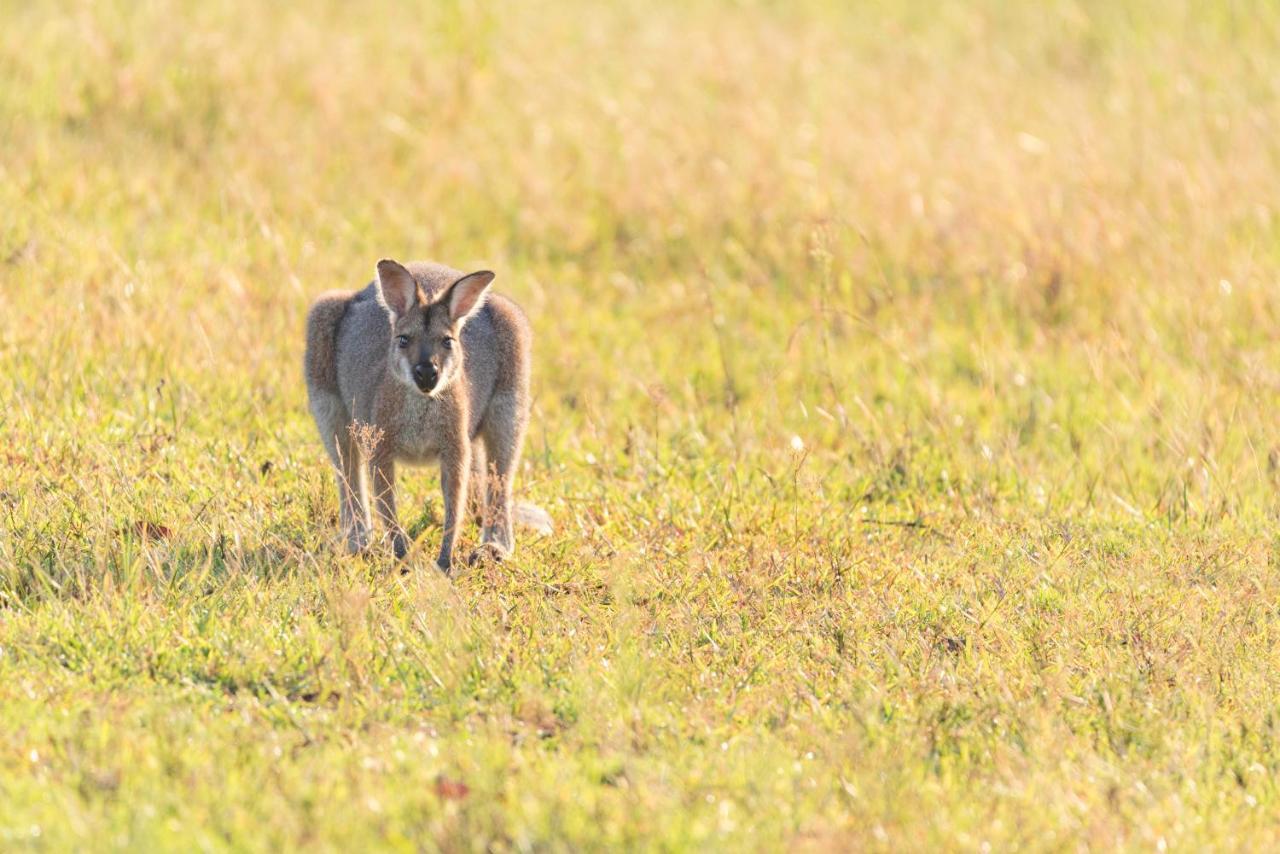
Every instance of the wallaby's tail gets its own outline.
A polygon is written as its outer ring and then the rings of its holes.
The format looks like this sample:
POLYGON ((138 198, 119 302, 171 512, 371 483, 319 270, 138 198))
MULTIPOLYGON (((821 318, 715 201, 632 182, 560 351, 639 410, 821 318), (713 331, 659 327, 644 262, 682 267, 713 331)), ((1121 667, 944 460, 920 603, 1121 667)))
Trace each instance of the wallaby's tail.
POLYGON ((335 291, 321 295, 313 304, 307 316, 304 368, 308 389, 315 391, 322 390, 338 394, 336 346, 338 327, 350 303, 351 293, 346 291, 335 291))
POLYGON ((532 529, 537 533, 544 536, 549 535, 553 532, 553 524, 550 515, 543 509, 531 503, 523 501, 516 501, 512 514, 514 523, 532 529))

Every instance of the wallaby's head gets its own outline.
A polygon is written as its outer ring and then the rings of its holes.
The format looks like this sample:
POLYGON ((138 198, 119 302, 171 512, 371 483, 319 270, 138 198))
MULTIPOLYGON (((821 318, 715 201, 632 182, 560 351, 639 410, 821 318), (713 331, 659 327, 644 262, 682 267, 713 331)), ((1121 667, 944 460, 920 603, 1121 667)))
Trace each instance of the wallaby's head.
POLYGON ((389 365, 395 377, 426 395, 435 396, 441 393, 460 375, 463 357, 460 335, 465 322, 481 309, 494 274, 488 271, 480 271, 464 276, 437 292, 426 292, 403 265, 391 260, 381 260, 377 266, 377 298, 391 315, 392 333, 389 365))

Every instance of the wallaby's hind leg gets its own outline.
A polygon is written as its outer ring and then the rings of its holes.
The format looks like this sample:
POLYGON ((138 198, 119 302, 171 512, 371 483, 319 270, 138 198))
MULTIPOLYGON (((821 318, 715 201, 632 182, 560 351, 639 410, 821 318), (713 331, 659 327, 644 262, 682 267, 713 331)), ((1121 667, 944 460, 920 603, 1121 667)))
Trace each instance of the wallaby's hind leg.
POLYGON ((366 482, 359 450, 348 434, 344 442, 340 443, 342 450, 342 463, 338 473, 342 529, 346 537, 348 551, 352 554, 359 554, 367 548, 369 541, 370 520, 368 511, 366 482))
POLYGON ((482 528, 486 523, 486 487, 488 476, 487 456, 482 438, 478 437, 471 444, 471 473, 468 481, 469 485, 468 512, 482 528))
POLYGON ((486 504, 481 543, 496 552, 495 556, 501 559, 511 554, 515 546, 512 515, 514 479, 520 458, 527 416, 514 393, 502 392, 494 396, 489 405, 482 431, 488 459, 485 481, 486 504))
POLYGON ((353 554, 364 550, 368 542, 368 519, 363 480, 356 447, 349 432, 349 416, 337 396, 327 392, 313 392, 310 407, 326 450, 335 469, 339 498, 339 514, 341 530, 346 538, 348 550, 353 554))

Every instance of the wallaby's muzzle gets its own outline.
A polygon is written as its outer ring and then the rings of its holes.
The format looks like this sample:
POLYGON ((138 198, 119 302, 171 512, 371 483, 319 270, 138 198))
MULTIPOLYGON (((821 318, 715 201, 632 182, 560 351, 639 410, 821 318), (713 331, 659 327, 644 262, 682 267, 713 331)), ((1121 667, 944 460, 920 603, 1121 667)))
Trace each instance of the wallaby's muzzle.
POLYGON ((439 373, 435 366, 428 362, 421 362, 413 366, 412 373, 413 379, 416 385, 422 393, 428 394, 434 389, 438 382, 439 378, 439 373))

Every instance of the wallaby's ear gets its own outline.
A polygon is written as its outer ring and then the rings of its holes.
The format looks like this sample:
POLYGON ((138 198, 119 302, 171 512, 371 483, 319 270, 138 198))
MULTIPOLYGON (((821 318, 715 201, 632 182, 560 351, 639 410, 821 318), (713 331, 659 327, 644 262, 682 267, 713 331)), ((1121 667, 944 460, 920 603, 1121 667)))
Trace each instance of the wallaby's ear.
POLYGON ((495 276, 493 272, 485 270, 472 273, 456 281, 450 288, 446 297, 448 304, 451 322, 461 323, 475 314, 483 307, 487 291, 495 276))
POLYGON ((407 313, 418 300, 418 288, 413 276, 404 266, 393 260, 383 259, 377 263, 377 294, 379 301, 393 316, 393 321, 407 313))

